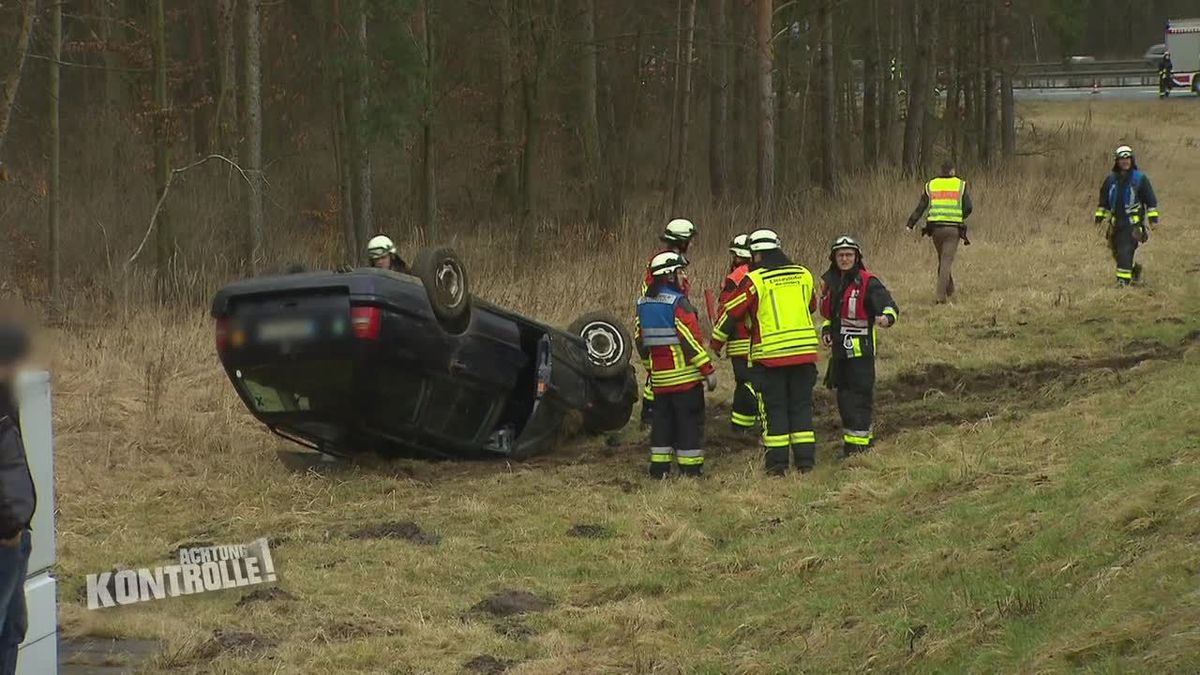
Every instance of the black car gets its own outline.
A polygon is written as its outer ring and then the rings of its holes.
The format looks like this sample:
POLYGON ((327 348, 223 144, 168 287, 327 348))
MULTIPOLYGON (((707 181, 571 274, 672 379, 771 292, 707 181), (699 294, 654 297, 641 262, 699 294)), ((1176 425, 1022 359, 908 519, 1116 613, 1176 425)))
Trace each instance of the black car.
POLYGON ((218 355, 232 383, 249 410, 276 434, 331 455, 348 456, 371 451, 387 456, 410 455, 468 458, 506 456, 520 459, 545 451, 559 441, 571 412, 578 411, 583 430, 599 432, 619 429, 628 422, 637 393, 630 357, 634 349, 628 333, 612 316, 597 312, 583 315, 565 332, 470 296, 465 268, 450 248, 425 250, 416 260, 411 275, 369 268, 341 272, 297 273, 232 282, 217 292, 213 305, 218 355))

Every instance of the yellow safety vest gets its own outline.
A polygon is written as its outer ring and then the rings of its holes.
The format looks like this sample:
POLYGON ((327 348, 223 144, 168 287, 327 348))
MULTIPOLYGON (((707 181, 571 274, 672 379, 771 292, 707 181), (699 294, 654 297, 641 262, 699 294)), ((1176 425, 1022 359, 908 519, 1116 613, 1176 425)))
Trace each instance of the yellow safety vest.
POLYGON ((929 209, 927 217, 927 222, 953 223, 959 224, 964 222, 962 199, 966 186, 966 182, 956 177, 941 177, 931 180, 926 187, 926 192, 929 198, 929 209))
POLYGON ((756 290, 758 301, 755 323, 757 334, 751 350, 750 361, 755 362, 762 360, 818 353, 819 340, 810 310, 814 287, 812 274, 805 268, 797 264, 777 268, 753 270, 748 275, 756 290))

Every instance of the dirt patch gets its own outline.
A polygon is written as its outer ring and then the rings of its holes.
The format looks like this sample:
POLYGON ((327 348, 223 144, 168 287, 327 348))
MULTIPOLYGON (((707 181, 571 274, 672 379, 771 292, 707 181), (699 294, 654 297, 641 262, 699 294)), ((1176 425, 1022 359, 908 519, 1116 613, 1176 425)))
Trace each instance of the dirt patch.
POLYGON ((481 655, 475 657, 463 665, 466 672, 488 675, 498 675, 505 672, 514 665, 514 661, 498 659, 489 655, 481 655))
POLYGON ((272 588, 257 589, 241 597, 236 604, 237 607, 243 607, 257 603, 274 601, 279 600, 291 600, 295 599, 293 595, 282 589, 277 587, 270 587, 272 588))
POLYGON ((534 630, 524 623, 514 618, 510 618, 496 622, 493 626, 494 631, 501 636, 512 640, 521 641, 525 641, 536 634, 534 630))
POLYGON ((602 539, 612 537, 614 533, 612 530, 602 525, 594 524, 576 524, 567 531, 567 536, 579 538, 602 539))
POLYGON ((256 655, 276 646, 276 641, 250 632, 226 631, 218 629, 213 631, 212 637, 202 643, 197 651, 197 660, 209 660, 223 654, 232 654, 242 656, 249 656, 256 655))
POLYGON ((440 536, 425 532, 420 526, 411 521, 397 521, 377 524, 363 528, 351 533, 349 537, 353 539, 403 539, 419 545, 434 545, 440 542, 440 536))
POLYGON ((1169 316, 1165 317, 1161 317, 1154 320, 1156 324, 1167 324, 1180 325, 1185 323, 1185 320, 1183 318, 1175 316, 1169 316))
POLYGON ((1178 346, 1170 346, 1154 341, 1139 340, 1128 343, 1113 355, 1091 359, 1066 357, 1059 360, 977 369, 962 369, 946 363, 934 363, 915 370, 904 372, 889 380, 881 382, 876 395, 876 408, 879 430, 886 432, 944 424, 954 425, 998 417, 1021 416, 1029 412, 1057 408, 1078 397, 1080 387, 1094 386, 1095 377, 1105 372, 1120 374, 1144 362, 1179 357, 1188 344, 1200 337, 1200 330, 1188 336, 1178 346))
POLYGON ((505 617, 533 612, 541 612, 550 608, 554 604, 550 600, 526 591, 518 590, 503 590, 477 603, 468 611, 468 615, 486 615, 496 617, 505 617))

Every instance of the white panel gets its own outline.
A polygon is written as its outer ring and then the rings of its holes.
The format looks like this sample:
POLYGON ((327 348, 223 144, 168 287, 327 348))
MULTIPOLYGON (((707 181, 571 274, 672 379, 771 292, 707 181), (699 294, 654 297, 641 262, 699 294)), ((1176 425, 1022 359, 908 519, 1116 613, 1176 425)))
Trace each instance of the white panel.
POLYGON ((51 568, 55 561, 54 485, 51 394, 49 373, 42 371, 26 371, 19 374, 15 388, 20 412, 21 429, 28 461, 37 493, 37 506, 32 525, 32 550, 29 562, 29 575, 51 568))
POLYGON ((28 610, 28 627, 25 641, 22 645, 22 649, 34 642, 55 633, 57 628, 56 607, 56 580, 46 572, 25 581, 25 591, 28 610))

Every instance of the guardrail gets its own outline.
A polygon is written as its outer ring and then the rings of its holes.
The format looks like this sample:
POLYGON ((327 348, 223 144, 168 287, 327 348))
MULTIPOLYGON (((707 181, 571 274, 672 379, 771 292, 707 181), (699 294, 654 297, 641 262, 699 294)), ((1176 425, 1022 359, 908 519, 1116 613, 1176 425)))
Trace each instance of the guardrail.
POLYGON ((1054 63, 1034 63, 1017 65, 1013 77, 1013 87, 1018 88, 1076 88, 1097 86, 1102 87, 1134 87, 1155 86, 1159 83, 1156 67, 1144 60, 1125 60, 1054 63))

